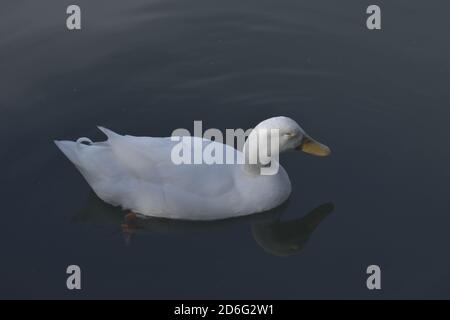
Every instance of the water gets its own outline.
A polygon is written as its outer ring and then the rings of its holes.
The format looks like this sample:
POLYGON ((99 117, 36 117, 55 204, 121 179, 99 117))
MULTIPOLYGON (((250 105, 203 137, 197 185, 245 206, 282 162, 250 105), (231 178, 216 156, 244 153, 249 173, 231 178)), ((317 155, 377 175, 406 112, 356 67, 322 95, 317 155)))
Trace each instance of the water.
POLYGON ((0 11, 0 129, 2 180, 2 210, 0 298, 450 298, 450 232, 448 120, 450 60, 448 1, 377 1, 382 8, 383 30, 372 32, 365 28, 365 10, 371 2, 351 0, 336 5, 336 1, 200 0, 76 1, 82 8, 83 30, 71 33, 65 29, 65 11, 70 1, 9 1, 0 11), (53 139, 75 139, 83 135, 95 140, 104 139, 95 125, 134 135, 167 136, 176 128, 193 128, 193 120, 203 120, 206 128, 249 128, 265 118, 282 114, 297 120, 314 137, 332 147, 333 155, 325 160, 291 152, 280 158, 294 185, 289 203, 272 213, 219 223, 170 223, 158 220, 140 226, 132 236, 124 225, 124 213, 99 202, 77 171, 53 144, 53 139), (66 266, 77 263, 82 269, 83 291, 75 292, 66 290, 66 266), (374 292, 366 289, 366 268, 373 263, 382 268, 382 291, 374 292))

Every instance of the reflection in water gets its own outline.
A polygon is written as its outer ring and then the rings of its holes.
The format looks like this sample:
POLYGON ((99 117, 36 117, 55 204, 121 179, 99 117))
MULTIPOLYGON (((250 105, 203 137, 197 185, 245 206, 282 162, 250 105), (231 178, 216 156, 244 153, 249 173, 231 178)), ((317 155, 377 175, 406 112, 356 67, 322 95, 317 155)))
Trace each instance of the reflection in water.
POLYGON ((316 208, 302 218, 288 221, 281 221, 280 219, 267 223, 255 223, 251 226, 253 236, 257 243, 269 253, 280 256, 285 256, 294 254, 302 250, 308 241, 312 233, 324 219, 327 216, 334 210, 334 205, 331 203, 326 203, 316 208))
POLYGON ((158 232, 167 233, 178 233, 208 231, 225 228, 235 224, 250 223, 253 237, 258 244, 267 252, 279 256, 287 256, 297 253, 303 249, 313 232, 319 225, 334 209, 334 205, 330 203, 323 204, 301 218, 288 221, 281 221, 281 217, 289 205, 289 201, 272 210, 257 214, 235 218, 213 221, 195 221, 145 217, 133 214, 127 214, 119 208, 108 205, 91 193, 84 209, 77 213, 73 220, 75 222, 90 222, 111 223, 120 226, 126 242, 130 243, 132 237, 137 234, 158 232))

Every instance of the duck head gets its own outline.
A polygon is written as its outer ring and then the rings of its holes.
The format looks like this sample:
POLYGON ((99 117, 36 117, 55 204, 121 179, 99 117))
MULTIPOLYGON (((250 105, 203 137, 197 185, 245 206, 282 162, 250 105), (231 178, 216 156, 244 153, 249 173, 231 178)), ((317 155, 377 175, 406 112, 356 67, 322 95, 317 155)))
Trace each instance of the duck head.
POLYGON ((267 119, 258 124, 251 132, 244 146, 244 152, 247 166, 251 171, 255 171, 255 168, 267 166, 274 160, 278 161, 278 154, 290 150, 302 151, 309 154, 322 157, 330 155, 331 151, 330 148, 314 139, 303 130, 297 122, 288 117, 280 116, 267 119))
POLYGON ((299 150, 312 155, 319 156, 328 156, 331 152, 330 148, 314 139, 305 132, 293 119, 282 116, 267 119, 258 124, 253 130, 252 132, 256 132, 261 133, 262 131, 269 132, 273 131, 278 132, 279 152, 283 152, 289 150, 299 150))

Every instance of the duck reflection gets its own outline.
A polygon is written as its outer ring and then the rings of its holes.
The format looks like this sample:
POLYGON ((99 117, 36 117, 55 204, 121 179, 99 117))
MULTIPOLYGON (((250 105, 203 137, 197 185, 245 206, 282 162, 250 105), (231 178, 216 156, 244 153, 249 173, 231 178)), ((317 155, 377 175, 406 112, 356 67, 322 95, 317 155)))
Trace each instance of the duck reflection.
POLYGON ((280 219, 289 206, 289 201, 272 210, 261 213, 235 218, 213 221, 200 221, 176 220, 146 217, 130 213, 126 213, 119 208, 113 207, 103 202, 93 194, 90 194, 85 207, 73 218, 73 222, 109 223, 120 227, 126 242, 130 243, 132 238, 141 233, 147 233, 160 232, 164 233, 208 232, 229 227, 236 224, 246 223, 251 225, 251 231, 254 239, 266 252, 278 256, 288 256, 298 253, 304 248, 313 232, 319 225, 334 209, 334 205, 330 203, 322 204, 301 218, 285 221, 280 219))

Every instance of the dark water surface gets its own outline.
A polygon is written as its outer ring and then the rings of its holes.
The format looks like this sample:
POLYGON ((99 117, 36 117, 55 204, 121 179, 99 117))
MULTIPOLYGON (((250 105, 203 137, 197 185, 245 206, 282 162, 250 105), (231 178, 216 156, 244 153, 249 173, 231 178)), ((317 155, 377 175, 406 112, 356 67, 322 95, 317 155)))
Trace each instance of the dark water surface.
POLYGON ((367 1, 241 0, 132 0, 128 1, 76 0, 82 9, 83 30, 70 33, 65 26, 65 10, 72 1, 7 1, 0 13, 0 129, 2 181, 1 188, 2 208, 0 240, 0 298, 450 298, 450 157, 449 138, 450 22, 448 1, 377 1, 382 9, 382 31, 368 31, 365 26, 367 1), (79 173, 54 145, 53 139, 75 139, 84 135, 94 140, 104 139, 95 126, 100 124, 121 133, 152 136, 167 136, 176 128, 192 128, 194 120, 204 120, 204 126, 216 128, 248 128, 269 117, 283 114, 297 120, 310 134, 333 148, 332 157, 321 159, 291 152, 280 158, 291 179, 294 189, 290 201, 274 212, 220 223, 169 223, 163 220, 153 220, 140 226, 127 245, 128 230, 121 211, 103 204, 95 197, 79 173), (66 267, 72 263, 82 266, 83 290, 77 293, 66 290, 66 267), (366 267, 372 264, 381 265, 383 290, 376 292, 366 290, 366 267))

